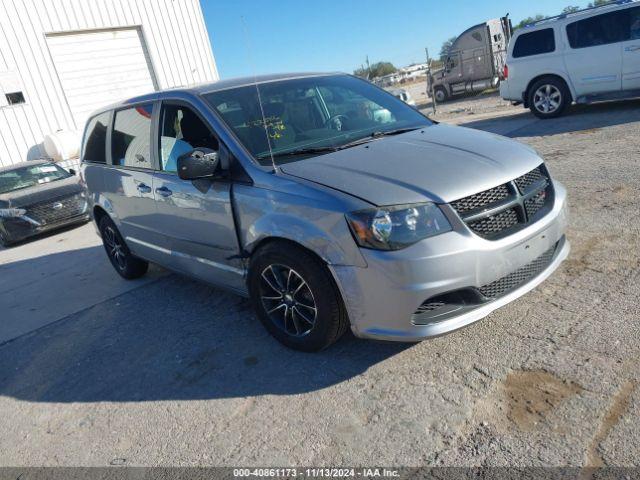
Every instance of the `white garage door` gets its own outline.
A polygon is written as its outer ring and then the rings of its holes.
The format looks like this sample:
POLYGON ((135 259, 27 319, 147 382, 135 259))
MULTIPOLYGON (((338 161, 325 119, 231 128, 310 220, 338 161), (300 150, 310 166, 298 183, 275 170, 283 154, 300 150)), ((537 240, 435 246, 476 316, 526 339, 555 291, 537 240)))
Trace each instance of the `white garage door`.
POLYGON ((51 34, 47 36, 48 45, 68 103, 74 117, 77 128, 81 129, 90 113, 103 106, 134 96, 151 92, 155 90, 154 76, 146 47, 138 28, 127 28, 65 34, 51 34))

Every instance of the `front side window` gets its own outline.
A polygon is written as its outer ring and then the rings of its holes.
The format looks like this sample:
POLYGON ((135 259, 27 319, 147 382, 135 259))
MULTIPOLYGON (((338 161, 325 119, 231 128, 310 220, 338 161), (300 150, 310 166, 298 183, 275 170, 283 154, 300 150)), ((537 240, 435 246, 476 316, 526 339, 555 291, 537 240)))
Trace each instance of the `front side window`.
POLYGON ((86 129, 82 152, 82 157, 83 161, 106 164, 106 137, 110 113, 106 112, 98 115, 89 120, 86 129))
POLYGON ((0 172, 0 194, 4 194, 10 192, 53 182, 71 177, 70 173, 58 166, 52 163, 46 163, 37 165, 18 168, 0 172))
POLYGON ((623 10, 594 16, 580 21, 572 23, 567 26, 567 33, 570 46, 574 49, 585 48, 627 41, 630 37, 630 14, 629 10, 623 10))
POLYGON ((427 118, 400 100, 365 81, 346 75, 337 75, 270 82, 259 85, 261 104, 258 100, 256 85, 234 88, 206 94, 205 98, 259 163, 263 165, 271 165, 270 148, 277 163, 299 160, 313 156, 309 149, 334 149, 377 133, 409 128, 421 128, 432 124, 427 118))
POLYGON ((554 32, 553 28, 548 28, 528 33, 524 33, 518 37, 514 46, 513 53, 513 58, 519 58, 542 54, 554 52, 556 48, 554 32))
POLYGON ((161 114, 161 131, 160 144, 161 170, 169 172, 177 172, 177 158, 198 148, 206 148, 217 151, 219 147, 218 141, 208 126, 189 108, 178 105, 164 105, 161 114))
POLYGON ((153 104, 146 104, 122 110, 116 111, 111 138, 112 142, 112 159, 113 165, 150 169, 154 166, 151 158, 150 147, 151 123, 153 104))

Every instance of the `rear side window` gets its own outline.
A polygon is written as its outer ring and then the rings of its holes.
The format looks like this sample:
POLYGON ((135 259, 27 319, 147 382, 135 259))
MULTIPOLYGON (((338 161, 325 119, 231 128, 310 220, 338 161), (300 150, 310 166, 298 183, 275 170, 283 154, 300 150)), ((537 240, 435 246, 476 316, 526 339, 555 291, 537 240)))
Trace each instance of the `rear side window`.
POLYGON ((567 33, 570 46, 574 49, 586 48, 591 47, 621 42, 631 39, 630 13, 630 9, 595 16, 579 21, 572 23, 567 26, 567 33))
POLYGON ((554 32, 553 28, 548 28, 520 35, 517 39, 513 51, 513 58, 519 58, 554 52, 556 48, 554 32))
POLYGON ((150 169, 153 168, 150 150, 151 120, 153 108, 153 104, 145 104, 123 110, 116 111, 111 138, 112 142, 112 159, 113 165, 150 169))
POLYGON ((110 113, 106 112, 98 115, 89 120, 86 130, 85 137, 82 153, 82 157, 83 161, 98 163, 106 163, 106 136, 110 113))

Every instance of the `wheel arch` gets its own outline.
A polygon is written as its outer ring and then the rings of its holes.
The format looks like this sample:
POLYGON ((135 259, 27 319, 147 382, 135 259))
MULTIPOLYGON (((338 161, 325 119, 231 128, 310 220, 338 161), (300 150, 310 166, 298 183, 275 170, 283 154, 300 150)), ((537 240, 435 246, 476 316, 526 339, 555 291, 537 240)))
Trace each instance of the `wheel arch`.
POLYGON ((529 98, 531 89, 535 83, 545 78, 550 77, 556 78, 563 82, 567 88, 570 93, 572 102, 576 100, 575 92, 573 86, 569 80, 564 74, 557 72, 549 72, 542 74, 538 75, 531 80, 527 85, 526 89, 523 93, 523 102, 525 108, 529 108, 529 98))
POLYGON ((366 267, 366 263, 349 230, 343 215, 336 216, 334 221, 318 225, 294 215, 282 213, 274 213, 263 216, 248 226, 241 229, 240 238, 245 256, 250 257, 267 242, 279 241, 288 242, 299 246, 310 252, 327 265, 346 265, 366 267))
POLYGON ((263 249, 275 244, 282 244, 286 248, 287 246, 303 250, 307 253, 314 257, 321 263, 325 265, 329 265, 329 262, 315 251, 314 250, 299 242, 288 238, 276 236, 271 236, 263 238, 256 243, 251 250, 250 255, 251 259, 263 249))
POLYGON ((93 208, 93 217, 96 224, 97 225, 99 225, 100 221, 106 216, 108 217, 109 215, 107 211, 101 206, 96 204, 93 208))

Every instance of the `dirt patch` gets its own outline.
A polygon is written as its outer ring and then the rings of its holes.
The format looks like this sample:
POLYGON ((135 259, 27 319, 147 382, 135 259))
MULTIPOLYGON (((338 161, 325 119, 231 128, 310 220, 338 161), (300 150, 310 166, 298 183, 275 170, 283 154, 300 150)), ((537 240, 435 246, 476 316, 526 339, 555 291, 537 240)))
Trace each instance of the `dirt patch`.
POLYGON ((517 371, 509 374, 505 381, 503 389, 504 396, 503 400, 507 407, 507 417, 519 430, 526 431, 534 429, 539 424, 543 422, 547 423, 548 417, 560 404, 572 396, 580 393, 582 389, 578 384, 564 381, 549 372, 543 371, 517 371))
POLYGON ((613 428, 619 421, 622 416, 628 408, 631 396, 635 388, 634 382, 626 382, 615 396, 590 444, 586 453, 585 463, 587 467, 592 467, 599 468, 605 466, 605 462, 598 452, 598 447, 601 442, 605 440, 613 428))

